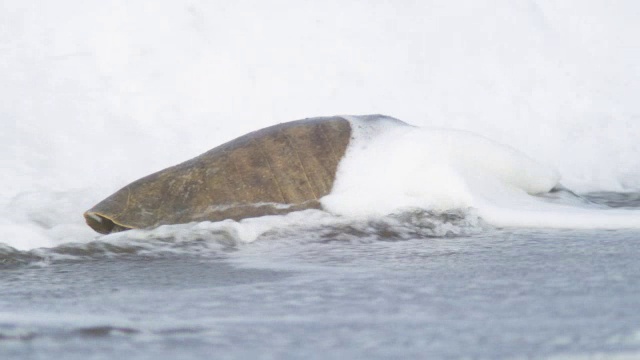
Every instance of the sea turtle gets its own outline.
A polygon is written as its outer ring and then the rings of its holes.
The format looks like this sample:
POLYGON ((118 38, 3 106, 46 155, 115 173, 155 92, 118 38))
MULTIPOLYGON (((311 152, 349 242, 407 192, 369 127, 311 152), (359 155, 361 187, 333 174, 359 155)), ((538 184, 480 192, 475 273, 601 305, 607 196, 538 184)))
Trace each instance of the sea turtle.
POLYGON ((332 189, 338 165, 345 153, 351 138, 351 126, 349 121, 342 117, 321 117, 284 123, 253 132, 226 143, 190 160, 139 179, 119 190, 84 213, 87 224, 98 232, 105 234, 131 229, 150 228, 166 224, 177 224, 202 221, 240 220, 246 218, 287 213, 295 211, 320 207, 319 199, 328 194, 332 189))

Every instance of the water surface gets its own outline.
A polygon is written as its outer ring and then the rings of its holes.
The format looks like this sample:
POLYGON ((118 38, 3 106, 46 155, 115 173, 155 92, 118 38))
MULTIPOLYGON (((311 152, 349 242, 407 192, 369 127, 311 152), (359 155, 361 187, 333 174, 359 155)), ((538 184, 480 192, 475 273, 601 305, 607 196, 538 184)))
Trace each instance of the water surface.
MULTIPOLYGON (((117 242, 106 236, 95 242, 22 252, 3 248, 0 284, 0 356, 4 359, 64 358, 69 359, 129 358, 144 359, 203 358, 478 358, 485 359, 569 357, 587 358, 595 354, 633 358, 640 355, 640 251, 638 230, 571 230, 475 228, 471 231, 434 236, 416 229, 406 238, 407 230, 354 224, 348 227, 274 230, 249 244, 216 234, 210 237, 174 239, 117 242)), ((617 206, 637 206, 633 196, 598 195, 591 198, 607 199, 617 206)))

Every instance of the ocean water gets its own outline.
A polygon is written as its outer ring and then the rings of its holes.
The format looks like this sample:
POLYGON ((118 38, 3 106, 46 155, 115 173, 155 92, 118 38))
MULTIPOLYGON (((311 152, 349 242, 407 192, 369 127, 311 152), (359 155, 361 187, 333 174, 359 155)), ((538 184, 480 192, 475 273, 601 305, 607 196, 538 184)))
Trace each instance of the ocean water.
POLYGON ((640 101, 640 5, 633 1, 404 1, 384 2, 346 1, 305 2, 215 1, 8 1, 0 5, 0 359, 83 358, 483 358, 640 359, 640 265, 640 101), (100 236, 83 223, 82 212, 132 180, 188 159, 247 132, 281 122, 322 115, 388 114, 413 126, 399 125, 385 118, 346 117, 362 127, 340 166, 333 192, 321 201, 326 209, 232 222, 186 224, 100 236))
MULTIPOLYGON (((326 224, 319 227, 276 228, 247 244, 232 231, 209 224, 192 225, 180 230, 170 227, 108 236, 87 244, 68 244, 53 248, 21 252, 2 249, 2 280, 0 284, 0 353, 3 358, 29 359, 52 358, 229 358, 480 358, 636 359, 640 354, 640 287, 636 279, 640 271, 639 230, 498 229, 454 213, 438 218, 413 213, 375 221, 326 224)), ((637 199, 626 204, 638 208, 637 199)), ((324 215, 310 212, 304 218, 324 215)))

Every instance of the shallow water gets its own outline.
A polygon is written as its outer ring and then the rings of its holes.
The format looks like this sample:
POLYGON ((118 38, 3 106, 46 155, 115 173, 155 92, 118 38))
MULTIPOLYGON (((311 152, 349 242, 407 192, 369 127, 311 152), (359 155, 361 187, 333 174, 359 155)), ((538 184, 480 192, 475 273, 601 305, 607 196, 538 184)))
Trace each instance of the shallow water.
MULTIPOLYGON (((497 229, 482 225, 468 225, 466 230, 437 234, 419 229, 426 223, 382 221, 372 223, 328 226, 314 229, 276 229, 248 244, 222 232, 193 236, 179 235, 142 239, 139 232, 127 237, 105 237, 87 244, 68 244, 52 249, 21 251, 0 248, 2 263, 0 283, 0 357, 4 359, 77 358, 274 358, 512 358, 585 357, 596 354, 608 357, 633 358, 640 355, 640 261, 640 230, 583 230, 497 229)), ((590 194, 589 199, 616 206, 637 207, 637 194, 590 194)), ((455 223, 459 230, 462 219, 442 216, 442 223, 455 223)))

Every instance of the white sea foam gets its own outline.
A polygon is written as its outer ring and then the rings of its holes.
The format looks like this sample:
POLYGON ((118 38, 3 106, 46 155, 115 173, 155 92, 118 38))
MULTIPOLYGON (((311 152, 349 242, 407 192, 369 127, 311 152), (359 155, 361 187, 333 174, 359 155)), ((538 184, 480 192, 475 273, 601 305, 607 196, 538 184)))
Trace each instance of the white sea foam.
POLYGON ((640 210, 604 210, 600 207, 579 206, 575 204, 555 204, 534 195, 547 193, 559 184, 560 176, 554 169, 543 165, 515 149, 468 132, 451 130, 413 127, 392 118, 381 116, 349 117, 355 137, 340 165, 332 193, 320 200, 324 208, 331 212, 352 217, 383 216, 406 209, 416 208, 437 211, 474 208, 483 220, 497 226, 584 228, 640 228, 640 210))
MULTIPOLYGON (((439 171, 439 188, 449 191, 430 194, 430 204, 449 207, 473 203, 479 207, 480 194, 493 194, 482 216, 492 219, 516 216, 504 202, 496 203, 494 192, 464 187, 483 186, 454 171, 491 172, 498 182, 506 176, 521 187, 545 188, 553 176, 529 176, 519 171, 554 167, 561 175, 563 184, 576 191, 640 191, 640 80, 638 2, 535 1, 482 3, 465 0, 375 4, 336 0, 314 3, 284 0, 278 6, 255 0, 237 1, 231 6, 218 2, 141 1, 123 6, 120 1, 82 2, 68 0, 5 1, 0 16, 0 84, 0 242, 24 249, 95 239, 80 215, 96 202, 135 179, 187 159, 244 133, 283 121, 321 115, 387 113, 423 128, 450 128, 469 131, 517 149, 545 166, 515 166, 523 179, 536 178, 534 182, 518 180, 516 175, 491 167, 487 158, 480 170, 433 155, 431 167, 439 171)), ((455 161, 464 161, 456 153, 487 153, 494 146, 473 136, 451 135, 465 138, 466 147, 446 147, 455 161)), ((380 194, 378 209, 394 207, 394 196, 380 194)), ((553 208, 561 217, 585 218, 574 209, 553 208)), ((402 181, 413 190, 425 178, 408 177, 402 181)), ((403 201, 419 203, 428 198, 403 194, 403 201)), ((546 224, 559 220, 531 212, 530 220, 543 216, 546 224)), ((503 160, 521 158, 506 150, 503 160)), ((398 152, 423 145, 407 143, 398 152)), ((444 131, 430 136, 445 141, 444 131)), ((535 201, 523 195, 506 197, 535 201)))

